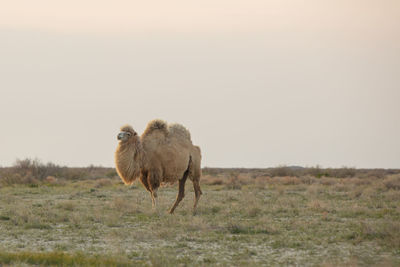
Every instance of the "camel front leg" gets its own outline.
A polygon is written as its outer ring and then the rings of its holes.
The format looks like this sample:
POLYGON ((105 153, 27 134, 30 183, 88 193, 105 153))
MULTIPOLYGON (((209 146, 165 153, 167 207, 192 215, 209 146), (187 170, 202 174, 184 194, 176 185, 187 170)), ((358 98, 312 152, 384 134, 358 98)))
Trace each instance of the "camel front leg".
POLYGON ((153 190, 150 194, 151 194, 152 202, 152 208, 155 209, 156 207, 157 202, 156 200, 157 196, 157 192, 158 188, 154 189, 153 190))
POLYGON ((147 177, 147 183, 149 190, 151 194, 152 202, 152 206, 154 210, 156 208, 156 204, 157 192, 160 185, 160 181, 159 176, 156 172, 150 172, 147 177))
POLYGON ((153 209, 155 208, 156 204, 156 200, 157 194, 155 193, 154 195, 153 190, 150 186, 148 176, 148 172, 146 172, 141 175, 140 180, 143 185, 145 188, 150 194, 152 201, 152 205, 153 209))

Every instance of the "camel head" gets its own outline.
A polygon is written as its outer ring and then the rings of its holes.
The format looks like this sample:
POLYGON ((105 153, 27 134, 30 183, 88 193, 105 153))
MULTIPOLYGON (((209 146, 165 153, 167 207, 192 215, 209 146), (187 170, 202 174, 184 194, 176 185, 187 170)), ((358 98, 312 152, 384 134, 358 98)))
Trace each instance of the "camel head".
POLYGON ((133 141, 137 138, 137 134, 130 125, 126 125, 121 127, 120 132, 117 136, 117 139, 121 141, 119 142, 124 142, 133 141))

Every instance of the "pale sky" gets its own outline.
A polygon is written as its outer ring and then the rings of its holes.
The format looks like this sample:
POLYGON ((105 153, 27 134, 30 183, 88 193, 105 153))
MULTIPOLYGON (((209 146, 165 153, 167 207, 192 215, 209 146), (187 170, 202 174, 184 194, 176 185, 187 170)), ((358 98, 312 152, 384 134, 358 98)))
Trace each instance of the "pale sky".
POLYGON ((116 136, 121 125, 129 123, 140 133, 149 121, 155 118, 182 123, 191 131, 193 141, 202 148, 203 166, 216 167, 272 167, 280 165, 374 168, 400 168, 400 0, 322 0, 170 1, 100 1, 8 0, 0 3, 0 166, 9 166, 18 158, 38 158, 45 162, 71 166, 103 165, 111 168, 117 141, 116 136))

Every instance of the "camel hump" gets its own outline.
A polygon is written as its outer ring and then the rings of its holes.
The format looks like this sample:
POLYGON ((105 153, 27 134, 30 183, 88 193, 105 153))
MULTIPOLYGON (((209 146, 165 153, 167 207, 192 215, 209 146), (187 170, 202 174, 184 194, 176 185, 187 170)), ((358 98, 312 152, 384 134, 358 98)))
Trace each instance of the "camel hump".
POLYGON ((168 126, 166 122, 162 120, 158 119, 156 119, 149 122, 143 134, 143 136, 147 136, 151 134, 156 131, 164 133, 166 136, 168 133, 168 126))
POLYGON ((155 134, 160 137, 159 135, 161 132, 162 136, 172 138, 177 138, 181 140, 187 140, 191 142, 191 137, 190 133, 183 125, 175 123, 169 124, 168 125, 165 121, 158 119, 156 119, 149 122, 142 136, 142 137, 146 137, 155 134))
POLYGON ((183 125, 175 123, 171 124, 168 127, 169 136, 172 136, 189 140, 190 141, 191 141, 191 137, 190 133, 183 125))

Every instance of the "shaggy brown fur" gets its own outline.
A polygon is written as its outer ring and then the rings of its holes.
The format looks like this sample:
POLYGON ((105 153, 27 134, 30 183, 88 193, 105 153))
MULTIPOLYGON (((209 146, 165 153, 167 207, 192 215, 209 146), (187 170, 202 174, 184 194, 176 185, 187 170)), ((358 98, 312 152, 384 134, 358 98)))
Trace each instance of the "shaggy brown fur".
POLYGON ((121 127, 121 132, 118 136, 119 142, 115 155, 116 168, 119 175, 125 184, 131 184, 138 178, 150 193, 152 198, 153 207, 155 207, 158 187, 163 184, 179 181, 179 191, 176 200, 169 212, 173 213, 178 204, 184 197, 184 191, 185 183, 188 177, 193 182, 195 194, 194 211, 196 210, 197 204, 201 194, 202 194, 199 183, 201 174, 201 152, 199 147, 192 144, 190 133, 186 128, 179 124, 168 124, 161 120, 154 120, 149 122, 143 134, 139 137, 132 127, 128 125, 121 127))

